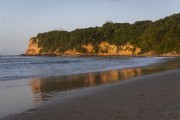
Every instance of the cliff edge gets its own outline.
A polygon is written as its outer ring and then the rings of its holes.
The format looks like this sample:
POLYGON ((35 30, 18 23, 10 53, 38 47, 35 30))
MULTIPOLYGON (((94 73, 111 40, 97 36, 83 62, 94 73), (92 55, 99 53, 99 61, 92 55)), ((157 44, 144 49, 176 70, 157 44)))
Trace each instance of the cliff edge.
POLYGON ((29 40, 29 44, 27 49, 25 55, 40 55, 40 51, 41 49, 38 45, 38 39, 36 39, 36 40, 32 38, 29 40))
POLYGON ((119 46, 115 45, 105 42, 100 43, 98 46, 99 51, 97 54, 95 51, 95 47, 90 43, 86 45, 82 45, 82 48, 84 48, 86 52, 79 52, 75 49, 71 49, 67 50, 64 52, 57 49, 53 52, 47 51, 49 52, 42 52, 43 47, 39 47, 38 42, 39 41, 38 39, 34 40, 34 38, 29 40, 29 44, 25 54, 23 55, 32 56, 54 56, 67 55, 72 56, 87 55, 91 55, 108 56, 158 56, 180 56, 178 53, 174 52, 159 54, 154 53, 156 52, 150 51, 145 53, 141 53, 141 48, 137 47, 134 46, 129 43, 122 45, 119 46))
POLYGON ((83 47, 86 52, 79 52, 75 49, 69 49, 64 52, 57 49, 53 52, 50 51, 46 52, 42 52, 42 47, 39 47, 38 42, 40 40, 33 38, 32 37, 29 41, 29 44, 27 49, 25 55, 33 56, 42 55, 50 55, 54 56, 65 55, 73 55, 71 56, 80 55, 97 55, 106 56, 117 55, 130 56, 135 55, 135 56, 140 54, 141 50, 141 49, 132 45, 128 43, 120 46, 115 45, 105 42, 101 42, 98 46, 99 51, 97 54, 95 51, 95 47, 90 43, 89 43, 86 45, 82 45, 82 49, 83 47))

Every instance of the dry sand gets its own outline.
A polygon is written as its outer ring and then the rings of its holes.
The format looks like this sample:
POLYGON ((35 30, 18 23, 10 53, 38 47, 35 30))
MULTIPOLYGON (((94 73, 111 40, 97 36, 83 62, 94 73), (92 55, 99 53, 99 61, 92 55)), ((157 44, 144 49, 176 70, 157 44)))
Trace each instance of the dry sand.
POLYGON ((132 79, 128 81, 123 82, 119 82, 107 85, 98 86, 93 88, 94 90, 89 89, 89 91, 93 91, 86 94, 78 95, 68 99, 68 98, 64 101, 59 101, 48 103, 47 105, 34 109, 28 111, 20 114, 11 116, 2 120, 180 120, 180 69, 176 69, 178 70, 173 70, 146 76, 138 77, 132 79))

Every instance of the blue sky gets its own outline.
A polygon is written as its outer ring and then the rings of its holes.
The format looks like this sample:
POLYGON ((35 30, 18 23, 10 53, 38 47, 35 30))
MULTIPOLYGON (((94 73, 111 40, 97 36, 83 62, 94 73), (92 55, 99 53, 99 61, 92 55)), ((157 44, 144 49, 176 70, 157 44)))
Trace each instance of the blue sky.
POLYGON ((62 29, 70 31, 79 28, 92 27, 96 26, 100 26, 106 22, 104 21, 110 20, 114 22, 124 23, 125 22, 134 23, 132 22, 143 20, 156 20, 171 15, 175 13, 180 13, 180 0, 0 0, 0 55, 12 55, 24 53, 27 47, 29 39, 39 33, 55 30, 62 29))

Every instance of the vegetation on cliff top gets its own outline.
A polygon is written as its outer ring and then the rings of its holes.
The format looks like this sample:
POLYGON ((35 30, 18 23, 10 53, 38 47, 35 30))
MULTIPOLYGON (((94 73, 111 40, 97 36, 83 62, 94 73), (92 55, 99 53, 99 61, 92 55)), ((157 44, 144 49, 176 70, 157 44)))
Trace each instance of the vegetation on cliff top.
MULTIPOLYGON (((107 42, 111 44, 119 45, 123 45, 124 44, 129 43, 142 49, 142 53, 153 51, 159 54, 173 52, 175 52, 175 50, 178 54, 180 51, 180 13, 179 13, 162 19, 158 20, 154 22, 148 20, 146 21, 140 21, 133 23, 135 24, 123 23, 119 23, 107 22, 101 27, 93 27, 82 29, 77 29, 73 31, 69 32, 67 31, 53 31, 45 33, 39 33, 36 38, 39 40, 38 45, 38 46, 42 48, 41 52, 47 53, 48 52, 52 52, 52 53, 58 49, 59 51, 64 52, 67 50, 71 49, 75 49, 79 52, 86 53, 86 48, 85 50, 82 46, 87 44, 90 43, 94 46, 95 51, 97 54, 99 50, 98 45, 102 42, 107 42)), ((36 42, 36 39, 34 39, 34 42, 36 42)))

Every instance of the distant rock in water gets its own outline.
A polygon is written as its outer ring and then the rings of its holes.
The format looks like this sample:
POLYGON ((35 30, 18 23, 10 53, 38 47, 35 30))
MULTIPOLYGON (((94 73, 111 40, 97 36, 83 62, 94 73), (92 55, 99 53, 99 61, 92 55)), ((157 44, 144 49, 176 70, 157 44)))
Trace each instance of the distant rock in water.
POLYGON ((36 37, 30 38, 29 45, 25 54, 26 55, 126 55, 130 56, 135 55, 154 55, 175 56, 179 56, 180 54, 180 13, 169 16, 163 19, 158 20, 154 22, 150 21, 138 21, 133 24, 125 23, 115 23, 109 22, 105 23, 102 27, 79 29, 69 32, 65 31, 53 31, 45 33, 39 33, 36 37))

